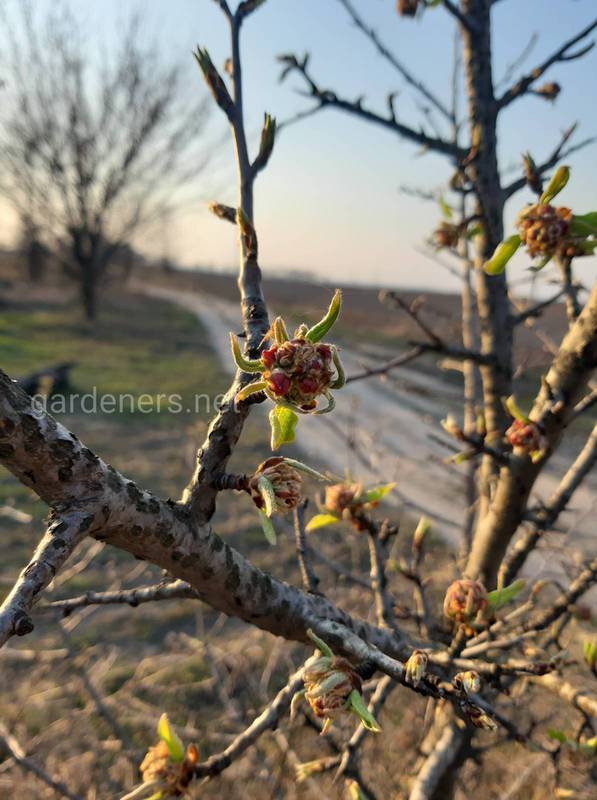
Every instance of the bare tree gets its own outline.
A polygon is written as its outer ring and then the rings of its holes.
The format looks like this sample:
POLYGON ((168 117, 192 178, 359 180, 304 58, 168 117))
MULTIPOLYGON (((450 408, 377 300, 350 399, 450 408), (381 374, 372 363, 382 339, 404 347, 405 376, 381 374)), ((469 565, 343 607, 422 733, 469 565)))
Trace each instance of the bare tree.
MULTIPOLYGON (((569 329, 557 347, 528 417, 501 399, 510 393, 513 324, 541 311, 537 308, 512 312, 504 271, 496 275, 494 252, 512 249, 511 239, 501 246, 503 199, 495 158, 495 114, 489 52, 489 2, 444 3, 456 17, 464 38, 473 142, 469 147, 416 132, 409 138, 429 140, 456 162, 474 200, 474 214, 482 229, 475 238, 476 299, 481 321, 480 349, 444 342, 411 306, 406 308, 419 324, 426 340, 383 367, 387 371, 432 350, 471 363, 481 371, 486 425, 483 432, 447 420, 446 427, 464 449, 458 455, 482 458, 482 495, 464 575, 446 588, 442 613, 436 613, 422 569, 429 523, 421 519, 395 572, 412 587, 414 608, 399 615, 388 568, 398 528, 375 516, 374 508, 391 486, 365 488, 354 482, 327 486, 324 509, 304 526, 300 473, 325 480, 316 470, 292 459, 274 455, 247 475, 228 474, 227 467, 253 403, 269 400, 273 450, 292 440, 301 414, 333 410, 333 389, 341 389, 345 379, 335 347, 322 341, 341 312, 338 292, 320 323, 289 334, 281 317, 271 323, 262 291, 253 203, 255 179, 268 163, 275 145, 276 122, 266 114, 257 154, 252 158, 244 124, 240 37, 242 26, 265 0, 243 0, 233 12, 226 0, 217 0, 230 28, 230 88, 204 48, 197 51, 196 59, 216 102, 230 122, 237 160, 239 200, 237 210, 214 202, 213 213, 236 226, 240 252, 239 286, 245 345, 231 337, 237 374, 197 453, 196 468, 180 501, 162 500, 110 467, 22 392, 6 374, 0 372, 0 462, 52 508, 48 526, 34 554, 0 608, 0 643, 33 632, 32 609, 79 544, 90 536, 167 570, 169 584, 93 593, 49 604, 66 612, 92 604, 141 603, 191 598, 285 640, 316 646, 320 656, 308 660, 257 716, 223 750, 202 761, 194 744, 183 745, 165 717, 159 723, 160 744, 150 748, 141 765, 142 783, 125 797, 180 797, 196 779, 214 779, 251 748, 266 731, 276 728, 289 708, 295 711, 303 689, 308 727, 326 733, 333 718, 352 713, 359 725, 346 743, 326 736, 331 752, 296 768, 298 781, 334 770, 352 797, 375 798, 375 788, 364 779, 360 756, 367 731, 379 731, 378 719, 395 684, 428 699, 435 711, 432 724, 421 723, 423 736, 407 733, 421 755, 407 790, 411 800, 450 797, 459 766, 484 750, 472 738, 476 730, 499 731, 492 743, 517 742, 558 761, 560 753, 533 737, 535 725, 519 728, 512 693, 524 680, 568 704, 581 721, 573 739, 556 730, 557 741, 593 752, 596 699, 569 670, 564 680, 557 672, 567 666, 560 639, 578 601, 597 579, 597 560, 584 563, 556 595, 543 600, 543 585, 528 587, 513 579, 543 532, 552 527, 594 464, 597 452, 593 433, 547 504, 536 507, 529 503, 530 490, 557 445, 567 424, 595 402, 587 384, 597 364, 597 286, 577 316, 571 305, 569 329), (295 541, 303 587, 292 586, 263 571, 220 538, 210 525, 219 495, 230 490, 246 492, 255 503, 269 540, 275 538, 271 517, 294 509, 295 541), (369 550, 369 577, 320 557, 305 532, 329 524, 349 524, 369 550), (355 616, 322 593, 318 568, 324 563, 370 597, 375 622, 355 616), (524 534, 511 546, 513 535, 524 526, 524 534), (490 113, 478 104, 490 101, 490 113)), ((548 245, 559 254, 595 247, 594 217, 571 216, 555 225, 548 245)), ((307 80, 319 102, 343 105, 332 93, 318 90, 305 61, 287 57, 285 62, 307 80)), ((27 770, 35 767, 8 729, 1 734, 14 758, 27 770)), ((586 648, 587 667, 596 669, 597 649, 586 648)), ((535 204, 554 214, 551 192, 535 204)), ((380 373, 379 367, 347 378, 359 381, 380 373)), ((58 784, 46 770, 35 772, 49 786, 58 784)), ((404 135, 393 114, 383 124, 404 135)), ((63 796, 73 796, 67 786, 57 786, 63 796)), ((276 739, 290 753, 281 731, 276 739)), ((411 15, 414 3, 399 4, 411 15)), ((116 719, 108 722, 121 739, 116 719)))
POLYGON ((15 13, 2 12, 3 51, 2 55, 3 101, 0 116, 0 191, 22 217, 30 218, 61 259, 66 274, 78 283, 85 316, 92 320, 96 316, 98 288, 119 246, 184 199, 181 190, 202 171, 207 157, 201 137, 207 117, 206 101, 192 96, 179 65, 166 63, 157 48, 145 44, 139 18, 133 16, 112 49, 105 53, 85 40, 82 24, 64 4, 53 7, 45 18, 38 18, 32 5, 24 2, 15 13))

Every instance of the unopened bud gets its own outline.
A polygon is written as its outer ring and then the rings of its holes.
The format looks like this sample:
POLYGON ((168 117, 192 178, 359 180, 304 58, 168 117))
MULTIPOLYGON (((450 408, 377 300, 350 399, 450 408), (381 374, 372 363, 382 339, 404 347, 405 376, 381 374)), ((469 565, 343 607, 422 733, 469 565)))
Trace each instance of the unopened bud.
POLYGON ((463 690, 467 695, 471 693, 476 694, 481 690, 481 679, 479 674, 476 671, 470 670, 456 674, 452 680, 453 685, 457 688, 463 690))
POLYGON ((416 688, 425 676, 428 663, 428 655, 423 651, 415 649, 405 664, 405 680, 416 688))
POLYGON ((431 523, 428 517, 422 515, 413 534, 412 547, 413 551, 419 551, 422 547, 424 540, 431 528, 431 523))
POLYGON ((547 82, 534 90, 534 93, 541 96, 545 99, 552 101, 556 99, 559 94, 561 90, 561 86, 556 82, 547 82))

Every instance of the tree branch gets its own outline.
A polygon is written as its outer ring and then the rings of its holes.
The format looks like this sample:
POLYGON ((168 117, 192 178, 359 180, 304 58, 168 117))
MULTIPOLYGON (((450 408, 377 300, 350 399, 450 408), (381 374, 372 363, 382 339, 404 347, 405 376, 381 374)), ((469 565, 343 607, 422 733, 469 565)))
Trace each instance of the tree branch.
POLYGON ((0 740, 4 745, 18 765, 28 772, 32 773, 58 795, 69 800, 81 800, 81 798, 70 791, 63 783, 56 781, 41 767, 28 757, 18 741, 8 730, 2 722, 0 722, 0 740))
POLYGON ((582 57, 594 46, 594 41, 576 53, 567 53, 573 46, 588 36, 597 26, 597 18, 579 33, 567 41, 544 61, 504 93, 497 101, 497 106, 498 110, 503 109, 516 99, 527 93, 532 84, 540 78, 553 64, 561 62, 570 61, 582 57))
POLYGON ((21 636, 30 633, 34 627, 29 612, 37 601, 39 595, 49 584, 80 542, 97 528, 97 511, 89 511, 90 504, 85 504, 85 510, 72 508, 60 517, 53 519, 39 543, 31 560, 0 607, 0 647, 13 635, 21 636))
POLYGON ((452 114, 442 102, 420 81, 413 75, 383 43, 378 36, 374 29, 367 26, 362 17, 358 14, 350 0, 337 0, 345 9, 358 29, 369 39, 382 57, 395 68, 408 84, 414 88, 446 118, 448 122, 453 123, 453 118, 452 114))
POLYGON ((544 430, 545 444, 542 457, 534 463, 528 455, 512 455, 507 466, 502 467, 489 510, 478 526, 466 569, 467 574, 474 576, 482 575, 489 586, 493 586, 502 559, 509 543, 522 520, 530 492, 538 475, 556 447, 574 412, 574 406, 582 397, 592 373, 597 365, 597 284, 593 289, 585 307, 564 338, 535 402, 530 417, 544 430))
POLYGON ((397 121, 392 112, 387 118, 363 107, 360 101, 352 102, 338 96, 330 90, 322 89, 317 85, 307 68, 308 57, 300 61, 293 55, 285 55, 278 58, 285 66, 282 74, 283 78, 291 72, 295 72, 299 74, 307 85, 309 96, 318 101, 320 109, 327 108, 336 108, 383 127, 404 138, 414 142, 430 150, 441 153, 455 159, 461 159, 465 157, 467 151, 460 148, 452 142, 436 137, 430 136, 422 131, 418 131, 397 121))
POLYGON ((546 505, 538 511, 536 519, 506 555, 500 568, 500 579, 504 585, 508 585, 518 573, 529 555, 536 546, 546 530, 553 526, 570 501, 573 494, 593 468, 597 460, 597 424, 579 454, 562 479, 558 487, 546 505))

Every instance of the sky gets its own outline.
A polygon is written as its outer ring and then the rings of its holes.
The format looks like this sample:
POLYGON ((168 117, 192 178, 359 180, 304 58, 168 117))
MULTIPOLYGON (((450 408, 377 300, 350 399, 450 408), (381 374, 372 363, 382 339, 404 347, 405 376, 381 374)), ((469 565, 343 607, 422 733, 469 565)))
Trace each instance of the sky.
MULTIPOLYGON (((330 108, 283 130, 268 168, 258 178, 255 190, 255 209, 262 265, 267 274, 309 273, 324 281, 449 290, 458 288, 458 280, 419 251, 441 215, 437 206, 404 194, 401 185, 436 191, 450 178, 451 170, 445 159, 433 154, 422 154, 418 147, 387 131, 330 108)), ((420 122, 416 94, 353 25, 338 0, 269 0, 244 23, 242 41, 247 131, 255 154, 264 110, 283 121, 310 104, 297 93, 302 83, 294 77, 281 84, 276 56, 281 53, 311 54, 310 68, 320 84, 352 99, 364 95, 364 104, 385 114, 387 92, 397 91, 398 117, 414 127, 420 122)), ((232 268, 238 260, 234 228, 210 216, 205 203, 211 199, 235 205, 236 179, 231 146, 222 113, 214 107, 205 143, 221 142, 197 185, 197 202, 177 218, 161 225, 137 243, 153 255, 167 256, 189 267, 232 268)), ((516 177, 521 153, 529 149, 538 161, 549 155, 566 126, 579 121, 578 139, 597 135, 597 48, 584 59, 554 66, 544 80, 558 80, 563 90, 554 104, 531 95, 512 104, 502 115, 499 128, 500 160, 505 177, 516 177)), ((199 44, 207 47, 215 64, 222 65, 229 52, 226 21, 214 0, 70 0, 97 37, 109 44, 127 15, 141 8, 147 36, 156 40, 165 53, 178 55, 188 63, 189 81, 197 82, 197 92, 205 91, 190 52, 199 44)), ((497 84, 535 32, 540 34, 526 63, 513 74, 514 79, 535 66, 567 39, 587 25, 595 15, 595 0, 502 0, 493 10, 494 75, 497 84)), ((441 8, 429 10, 415 21, 398 17, 394 0, 353 0, 354 5, 392 52, 440 96, 449 97, 455 30, 452 18, 441 8)), ((579 213, 597 209, 597 144, 567 159, 573 169, 571 182, 559 199, 579 213)), ((516 210, 531 198, 523 191, 507 207, 507 230, 511 230, 516 210)), ((596 259, 584 259, 578 270, 589 284, 597 275, 596 259)), ((527 259, 520 258, 512 270, 517 278, 526 276, 527 259)), ((40 7, 51 0, 32 0, 40 7)))

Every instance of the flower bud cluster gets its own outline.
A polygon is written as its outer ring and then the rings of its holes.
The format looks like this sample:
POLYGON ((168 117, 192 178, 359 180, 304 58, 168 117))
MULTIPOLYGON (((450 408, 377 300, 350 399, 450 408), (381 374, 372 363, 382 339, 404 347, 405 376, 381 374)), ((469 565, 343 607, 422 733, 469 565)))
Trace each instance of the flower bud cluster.
POLYGON ((523 209, 518 216, 516 225, 522 242, 526 247, 530 256, 548 258, 558 254, 574 256, 576 249, 573 241, 568 238, 568 233, 573 217, 572 211, 565 207, 557 207, 547 204, 536 203, 523 209))
POLYGON ((331 346, 324 343, 315 343, 297 337, 281 344, 274 343, 272 347, 262 352, 262 360, 265 367, 263 378, 272 394, 277 398, 283 399, 305 411, 315 410, 317 403, 317 398, 322 395, 331 387, 334 377, 331 346))
POLYGON ((260 482, 260 478, 264 478, 270 483, 273 490, 274 500, 272 506, 273 513, 284 514, 296 508, 299 504, 301 497, 302 478, 298 471, 287 463, 283 457, 272 457, 261 463, 249 481, 249 492, 257 508, 262 509, 266 504, 263 494, 263 481, 260 482))
POLYGON ((446 617, 460 624, 465 624, 474 620, 479 612, 483 611, 488 606, 487 592, 483 584, 478 581, 467 579, 460 579, 455 581, 449 586, 444 599, 443 610, 446 617))

